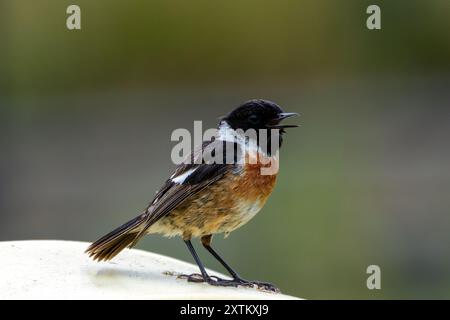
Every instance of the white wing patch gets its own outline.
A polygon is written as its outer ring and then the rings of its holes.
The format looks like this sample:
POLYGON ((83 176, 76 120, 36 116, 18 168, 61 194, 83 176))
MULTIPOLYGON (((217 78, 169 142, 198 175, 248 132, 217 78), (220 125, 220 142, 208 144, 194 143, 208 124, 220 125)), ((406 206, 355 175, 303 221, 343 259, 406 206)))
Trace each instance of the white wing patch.
POLYGON ((184 173, 178 176, 171 179, 173 183, 182 184, 186 179, 187 178, 197 169, 195 168, 193 169, 191 169, 184 173))

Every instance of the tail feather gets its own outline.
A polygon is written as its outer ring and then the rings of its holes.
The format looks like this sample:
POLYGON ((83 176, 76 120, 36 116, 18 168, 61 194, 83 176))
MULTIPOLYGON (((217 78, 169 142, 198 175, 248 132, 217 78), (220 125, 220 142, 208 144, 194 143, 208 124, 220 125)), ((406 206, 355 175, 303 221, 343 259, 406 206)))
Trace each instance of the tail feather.
POLYGON ((95 260, 100 261, 104 260, 106 261, 111 259, 126 247, 132 247, 136 242, 138 236, 141 230, 141 225, 145 220, 145 216, 141 215, 134 219, 133 219, 104 236, 89 246, 86 253, 95 260))

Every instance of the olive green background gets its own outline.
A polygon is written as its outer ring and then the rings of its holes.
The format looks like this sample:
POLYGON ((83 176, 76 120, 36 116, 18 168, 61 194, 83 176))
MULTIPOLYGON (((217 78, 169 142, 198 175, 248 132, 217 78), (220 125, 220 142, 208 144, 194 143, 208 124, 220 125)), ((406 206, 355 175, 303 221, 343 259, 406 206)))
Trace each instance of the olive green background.
MULTIPOLYGON (((303 0, 264 1, 88 0, 0 0, 0 240, 39 239, 63 239, 92 241, 141 212, 172 170, 170 133, 177 128, 192 129, 194 120, 204 120, 204 128, 215 127, 217 118, 249 98, 264 98, 278 102, 286 111, 302 113, 300 128, 288 131, 281 154, 281 168, 277 187, 264 209, 252 221, 223 240, 222 236, 215 237, 216 248, 244 277, 275 282, 285 293, 307 298, 358 298, 362 299, 399 298, 450 298, 450 149, 450 2, 446 0, 417 1, 303 0), (66 30, 66 8, 70 3, 81 6, 82 31, 66 30), (382 30, 371 31, 366 28, 366 7, 377 3, 382 9, 382 30), (382 289, 370 291, 366 286, 366 266, 378 264, 382 272, 382 289)), ((181 240, 149 236, 137 247, 189 261, 193 261, 181 240)), ((197 244, 205 264, 218 270, 220 266, 197 244)))

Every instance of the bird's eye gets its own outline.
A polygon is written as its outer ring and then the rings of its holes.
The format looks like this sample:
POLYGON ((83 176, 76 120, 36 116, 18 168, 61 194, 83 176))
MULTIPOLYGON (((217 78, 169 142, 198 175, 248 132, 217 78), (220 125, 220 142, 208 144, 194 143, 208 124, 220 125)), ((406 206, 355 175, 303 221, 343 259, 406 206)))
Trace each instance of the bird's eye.
POLYGON ((259 123, 259 117, 257 115, 253 114, 254 115, 250 115, 248 118, 248 120, 251 124, 255 124, 259 123))

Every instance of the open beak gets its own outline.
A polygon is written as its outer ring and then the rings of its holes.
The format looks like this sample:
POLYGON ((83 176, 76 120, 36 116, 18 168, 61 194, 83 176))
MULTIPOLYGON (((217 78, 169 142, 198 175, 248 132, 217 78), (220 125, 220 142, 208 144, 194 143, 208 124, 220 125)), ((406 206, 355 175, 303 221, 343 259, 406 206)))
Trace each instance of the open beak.
POLYGON ((275 118, 269 123, 268 128, 279 129, 291 128, 298 127, 298 125, 284 125, 280 124, 281 121, 287 118, 294 116, 298 116, 300 114, 296 113, 290 113, 284 112, 279 114, 278 114, 276 118, 275 118))

